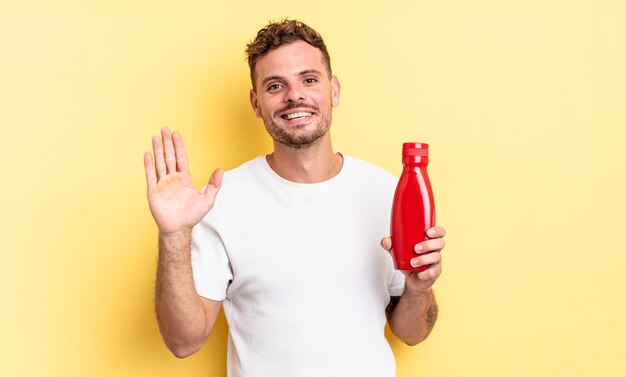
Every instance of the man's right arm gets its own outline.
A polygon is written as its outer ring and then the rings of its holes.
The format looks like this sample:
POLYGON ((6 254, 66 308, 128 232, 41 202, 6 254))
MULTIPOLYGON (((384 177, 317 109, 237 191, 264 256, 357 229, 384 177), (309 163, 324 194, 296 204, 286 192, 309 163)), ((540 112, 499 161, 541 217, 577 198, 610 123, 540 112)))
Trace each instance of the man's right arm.
POLYGON ((164 127, 161 132, 161 137, 156 136, 152 138, 154 158, 149 152, 144 155, 144 164, 148 191, 147 195, 151 212, 159 230, 159 250, 156 285, 155 303, 159 329, 168 348, 178 357, 186 357, 198 351, 207 339, 214 325, 222 302, 209 300, 198 295, 196 291, 192 273, 190 248, 191 240, 191 230, 213 207, 217 193, 221 185, 222 172, 219 168, 214 172, 204 192, 198 192, 194 187, 190 178, 186 154, 181 136, 164 127))
POLYGON ((173 234, 159 234, 159 251, 155 299, 157 318, 161 334, 167 346, 174 355, 180 358, 186 357, 198 351, 206 341, 214 326, 221 306, 221 302, 207 299, 198 295, 194 284, 191 264, 190 249, 190 232, 183 231, 173 234))

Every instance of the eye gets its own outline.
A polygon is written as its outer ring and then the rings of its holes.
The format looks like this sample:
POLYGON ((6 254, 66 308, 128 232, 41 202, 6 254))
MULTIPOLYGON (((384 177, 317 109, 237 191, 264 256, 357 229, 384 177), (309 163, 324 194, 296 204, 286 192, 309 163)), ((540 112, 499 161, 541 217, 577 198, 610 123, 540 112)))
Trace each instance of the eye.
POLYGON ((313 84, 318 82, 319 81, 315 78, 306 78, 304 81, 304 83, 309 84, 313 84))
POLYGON ((267 91, 271 92, 275 92, 282 88, 282 85, 278 83, 274 83, 267 86, 267 91))

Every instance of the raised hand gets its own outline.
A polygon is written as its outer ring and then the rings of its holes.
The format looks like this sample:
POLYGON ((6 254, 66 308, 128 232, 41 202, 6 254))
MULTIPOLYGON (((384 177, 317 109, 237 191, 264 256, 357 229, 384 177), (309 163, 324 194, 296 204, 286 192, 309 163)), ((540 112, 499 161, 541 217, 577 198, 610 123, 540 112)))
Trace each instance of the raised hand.
POLYGON ((152 140, 154 159, 149 151, 144 154, 144 163, 147 185, 147 194, 150 210, 161 234, 168 235, 183 231, 190 231, 208 212, 213 206, 220 187, 223 173, 221 169, 215 169, 204 192, 198 192, 192 183, 188 167, 188 163, 182 138, 178 132, 173 133, 167 128, 162 128, 160 137, 155 135, 152 140))
MULTIPOLYGON (((429 289, 434 283, 440 275, 442 271, 441 262, 441 252, 445 245, 444 237, 447 231, 442 227, 434 227, 427 230, 427 235, 430 239, 417 244, 414 249, 416 253, 415 257, 411 259, 412 267, 429 266, 424 272, 406 271, 402 271, 406 277, 407 288, 420 291, 429 289), (417 253, 421 254, 426 253, 418 256, 417 253)), ((381 240, 381 246, 390 253, 392 247, 392 242, 390 237, 386 237, 381 240)))

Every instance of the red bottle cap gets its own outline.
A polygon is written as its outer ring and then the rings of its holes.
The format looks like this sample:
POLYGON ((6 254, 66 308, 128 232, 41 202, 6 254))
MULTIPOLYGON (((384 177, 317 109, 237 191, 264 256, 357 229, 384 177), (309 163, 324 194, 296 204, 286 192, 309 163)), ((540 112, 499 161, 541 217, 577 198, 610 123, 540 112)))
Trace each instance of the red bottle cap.
POLYGON ((428 149, 429 145, 425 143, 416 143, 413 142, 409 143, 403 143, 403 150, 402 155, 403 157, 408 156, 421 156, 428 157, 428 149))
POLYGON ((410 143, 403 143, 402 158, 403 163, 419 164, 426 165, 428 164, 428 149, 429 145, 425 143, 418 143, 412 142, 410 143))

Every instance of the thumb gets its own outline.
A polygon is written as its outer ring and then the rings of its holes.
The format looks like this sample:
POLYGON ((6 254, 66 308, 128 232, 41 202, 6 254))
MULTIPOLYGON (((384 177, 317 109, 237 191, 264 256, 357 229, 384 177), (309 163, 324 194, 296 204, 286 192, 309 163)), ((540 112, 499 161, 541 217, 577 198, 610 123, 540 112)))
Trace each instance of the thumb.
POLYGON ((219 168, 214 171, 209 180, 209 182, 205 188, 203 195, 213 203, 218 192, 221 186, 223 174, 223 169, 219 168))
POLYGON ((392 247, 392 239, 389 237, 384 237, 381 241, 381 245, 385 250, 390 251, 392 247))

